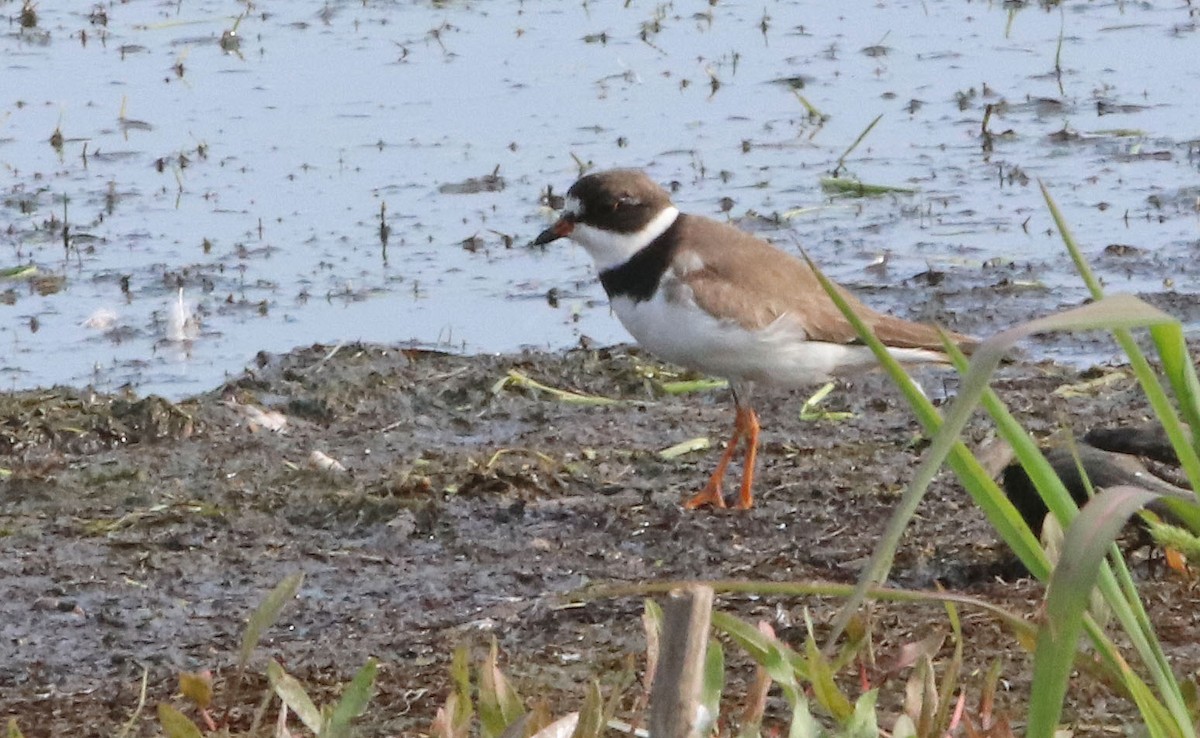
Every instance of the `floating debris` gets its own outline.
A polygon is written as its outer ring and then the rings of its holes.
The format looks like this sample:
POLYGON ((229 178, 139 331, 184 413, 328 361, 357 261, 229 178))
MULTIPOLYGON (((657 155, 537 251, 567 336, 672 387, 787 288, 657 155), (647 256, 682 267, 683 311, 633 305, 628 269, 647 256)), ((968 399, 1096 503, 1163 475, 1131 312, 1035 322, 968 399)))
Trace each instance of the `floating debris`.
POLYGON ((487 192, 499 192, 504 190, 507 184, 504 178, 499 175, 499 166, 492 173, 478 177, 474 177, 455 183, 446 183, 439 186, 438 191, 443 194, 475 194, 487 192))
POLYGON ((0 269, 0 280, 6 279, 13 280, 27 279, 37 276, 39 272, 36 266, 32 265, 26 265, 0 269))
POLYGON ((826 177, 821 179, 820 184, 823 191, 830 194, 857 197, 864 197, 879 196, 889 194, 914 194, 918 191, 914 188, 864 183, 858 180, 835 177, 826 177))
POLYGON ((191 306, 185 303, 182 287, 178 292, 178 298, 170 307, 166 331, 167 340, 173 342, 186 342, 193 341, 199 334, 199 320, 191 306))
POLYGON ((116 311, 109 308, 102 307, 97 309, 81 322, 81 326, 86 328, 103 331, 108 330, 114 326, 118 319, 118 315, 116 311))

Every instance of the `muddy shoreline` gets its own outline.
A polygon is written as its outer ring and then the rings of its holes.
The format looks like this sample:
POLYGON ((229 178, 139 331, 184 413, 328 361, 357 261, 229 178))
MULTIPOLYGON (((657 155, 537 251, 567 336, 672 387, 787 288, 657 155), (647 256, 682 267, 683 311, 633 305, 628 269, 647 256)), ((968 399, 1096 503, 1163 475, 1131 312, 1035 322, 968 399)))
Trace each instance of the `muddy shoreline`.
MULTIPOLYGON (((924 448, 917 425, 884 376, 868 375, 840 384, 823 407, 852 414, 845 420, 800 420, 803 393, 763 393, 758 505, 750 512, 683 512, 678 505, 710 472, 732 417, 725 389, 673 396, 659 389, 675 372, 630 348, 470 357, 349 343, 260 356, 255 369, 205 395, 182 401, 114 397, 61 388, 0 395, 0 465, 11 472, 0 484, 0 573, 7 595, 0 604, 0 718, 15 717, 27 736, 109 734, 131 716, 144 666, 152 702, 171 699, 179 672, 211 668, 220 686, 234 663, 246 616, 267 590, 291 572, 305 571, 305 584, 251 662, 256 675, 274 657, 321 695, 348 678, 371 655, 382 660, 377 697, 363 724, 365 735, 420 734, 444 698, 452 647, 499 640, 507 668, 523 694, 544 694, 555 711, 575 708, 584 682, 641 652, 640 599, 604 600, 563 608, 563 595, 589 584, 683 578, 853 581, 924 448), (616 400, 608 404, 574 404, 500 381, 512 370, 550 386, 616 400), (657 452, 698 436, 714 447, 666 461, 657 452), (320 468, 309 460, 317 450, 346 469, 320 468)), ((894 582, 911 588, 943 584, 1036 615, 1040 591, 1019 579, 1011 559, 952 477, 944 472, 931 490, 897 558, 894 582)), ((1046 362, 1004 366, 994 386, 1020 420, 1043 437, 1067 417, 1074 430, 1144 420, 1146 404, 1122 368, 1077 370, 1046 362)), ((1194 673, 1200 661, 1195 634, 1197 594, 1187 582, 1169 578, 1145 582, 1157 625, 1181 673, 1194 673)), ((1012 705, 1023 704, 1030 662, 993 623, 972 613, 966 618, 969 669, 1003 657, 1012 705)), ((805 607, 820 627, 834 611, 830 602, 728 597, 718 606, 771 621, 784 636, 801 636, 805 607)), ((884 607, 876 614, 875 635, 884 651, 946 621, 937 609, 884 607)), ((1084 684, 1067 714, 1099 729, 1115 718, 1103 687, 1084 684)), ((953 393, 955 378, 937 370, 921 375, 932 396, 953 393)), ((261 694, 261 683, 244 690, 230 716, 244 722, 261 694)), ((974 444, 990 438, 987 421, 977 417, 966 434, 974 444)), ((154 733, 149 710, 138 734, 154 733)))

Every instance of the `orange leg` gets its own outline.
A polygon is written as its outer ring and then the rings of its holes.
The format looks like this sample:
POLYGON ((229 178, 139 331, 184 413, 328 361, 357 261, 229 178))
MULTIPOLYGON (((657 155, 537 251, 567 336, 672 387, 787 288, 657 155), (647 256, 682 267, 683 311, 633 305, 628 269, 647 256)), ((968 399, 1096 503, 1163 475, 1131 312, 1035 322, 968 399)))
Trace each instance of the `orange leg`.
POLYGON ((738 505, 738 509, 746 509, 752 506, 752 491, 753 472, 759 433, 759 425, 756 413, 751 409, 738 406, 734 429, 726 448, 708 482, 701 491, 685 503, 685 509, 693 509, 706 505, 722 508, 726 507, 722 492, 723 478, 742 438, 747 435, 748 446, 746 454, 746 463, 738 505))
POLYGON ((744 430, 747 435, 743 477, 737 509, 750 509, 753 505, 753 499, 752 488, 755 471, 760 428, 756 412, 750 408, 745 408, 744 413, 745 417, 743 422, 747 426, 744 430))

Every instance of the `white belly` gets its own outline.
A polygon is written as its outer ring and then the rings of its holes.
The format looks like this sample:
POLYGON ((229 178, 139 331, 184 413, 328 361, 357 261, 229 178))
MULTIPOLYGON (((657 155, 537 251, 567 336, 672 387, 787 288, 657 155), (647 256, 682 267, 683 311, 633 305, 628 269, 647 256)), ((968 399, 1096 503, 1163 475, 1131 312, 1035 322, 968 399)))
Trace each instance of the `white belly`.
MULTIPOLYGON (((637 302, 621 296, 611 301, 613 310, 638 343, 662 359, 705 373, 734 381, 757 382, 785 387, 796 387, 827 381, 834 377, 868 369, 878 365, 869 347, 809 341, 803 330, 784 316, 762 330, 749 331, 730 321, 717 320, 691 302, 670 302, 664 299, 664 290, 660 290, 649 301, 637 302)), ((937 353, 916 349, 895 349, 891 352, 904 362, 936 361, 937 353)))

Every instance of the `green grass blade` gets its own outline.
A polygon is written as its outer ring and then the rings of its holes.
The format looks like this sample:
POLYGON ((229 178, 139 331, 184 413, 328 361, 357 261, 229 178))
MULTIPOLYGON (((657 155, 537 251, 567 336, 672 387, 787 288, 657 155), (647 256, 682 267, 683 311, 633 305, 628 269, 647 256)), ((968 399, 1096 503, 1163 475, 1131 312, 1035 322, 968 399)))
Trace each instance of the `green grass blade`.
MULTIPOLYGON (((883 581, 891 565, 896 548, 913 510, 919 502, 925 488, 936 472, 936 467, 930 469, 927 464, 923 464, 899 505, 901 509, 892 518, 868 565, 862 573, 854 593, 845 604, 832 625, 826 648, 831 649, 865 599, 869 588, 883 581), (925 486, 920 486, 916 479, 926 479, 925 486)), ((804 254, 805 259, 829 297, 853 326, 860 337, 871 349, 883 368, 898 387, 926 429, 937 429, 943 424, 937 411, 908 375, 900 364, 854 311, 841 293, 808 256, 804 254)))
POLYGON ((492 391, 495 393, 507 386, 514 386, 526 389, 530 389, 547 394, 559 401, 570 404, 597 406, 619 404, 621 400, 595 395, 591 395, 550 386, 536 380, 515 369, 509 369, 506 376, 493 385, 492 391))
POLYGON ((956 608, 953 603, 945 603, 946 612, 951 625, 954 642, 954 652, 949 663, 945 666, 941 683, 938 693, 938 709, 934 723, 940 735, 949 733, 949 724, 951 720, 951 712, 955 704, 954 695, 960 688, 960 678, 964 657, 963 636, 960 619, 956 608))
POLYGON ((17 280, 32 277, 38 275, 38 270, 36 266, 30 265, 22 265, 0 269, 0 280, 17 280))
POLYGON ((290 710, 296 714, 305 726, 319 736, 324 726, 323 715, 309 696, 298 680, 286 673, 282 667, 273 659, 268 666, 268 680, 276 694, 290 710))
POLYGON ((800 680, 810 680, 807 665, 803 658, 771 634, 755 628, 735 617, 715 610, 712 614, 712 627, 727 634, 742 646, 747 652, 782 690, 792 709, 792 716, 788 731, 789 738, 818 738, 824 734, 819 723, 812 717, 800 680))
MULTIPOLYGON (((1197 377, 1196 366, 1189 354, 1181 325, 1157 327, 1151 330, 1164 373, 1175 395, 1183 421, 1193 432, 1181 427, 1168 428, 1164 425, 1173 444, 1198 500, 1200 500, 1200 381, 1197 377)), ((1194 532, 1200 533, 1200 521, 1190 517, 1185 519, 1194 532)))
POLYGON ((823 288, 846 318, 851 322, 856 331, 872 350, 883 369, 896 384, 926 430, 936 429, 941 423, 941 417, 936 409, 899 363, 847 303, 845 298, 838 289, 803 251, 802 256, 813 271, 823 288))
MULTIPOLYGON (((148 669, 144 667, 141 681, 137 706, 127 722, 123 725, 121 730, 116 734, 116 738, 127 738, 132 732, 146 704, 146 696, 148 681, 148 669)), ((14 736, 12 730, 16 728, 15 718, 10 721, 10 727, 9 738, 23 738, 18 730, 14 736)))
POLYGON ((704 378, 693 380, 677 380, 661 382, 657 385, 664 393, 672 396, 696 392, 702 392, 728 388, 729 384, 727 380, 711 378, 704 378))
POLYGON ((861 695, 855 704, 853 714, 847 724, 844 734, 847 738, 877 738, 880 734, 877 719, 876 708, 878 689, 873 689, 861 695))
POLYGON ((720 711, 720 700, 724 688, 725 660, 723 648, 718 640, 714 638, 709 640, 708 648, 706 652, 700 699, 700 704, 707 710, 707 720, 709 725, 714 724, 719 717, 720 711))
POLYGON ((657 452, 658 459, 668 461, 673 460, 681 456, 699 451, 708 450, 711 446, 711 441, 706 437, 697 437, 680 442, 657 452))
POLYGON ((321 738, 343 738, 349 735, 352 721, 363 713, 371 699, 377 671, 377 661, 371 658, 355 675, 330 715, 327 727, 321 738))
POLYGON ((757 663, 765 666, 770 648, 766 642, 766 637, 751 625, 736 617, 714 609, 711 623, 713 628, 726 634, 733 640, 757 663))
POLYGON ((1091 617, 1085 617, 1084 625, 1107 669, 1116 677, 1126 696, 1135 703, 1153 736, 1195 736, 1194 731, 1180 733, 1179 711, 1182 705, 1177 682, 1174 678, 1123 560, 1114 556, 1116 567, 1121 576, 1120 581, 1109 566, 1101 565, 1098 586, 1107 604, 1151 674, 1163 697, 1161 701, 1125 660, 1114 643, 1091 617))
POLYGON ((1076 268, 1093 298, 1098 299, 1103 297, 1103 289, 1099 281, 1083 256, 1061 212, 1044 183, 1039 180, 1039 186, 1056 227, 1074 263, 1076 268))
POLYGON ((470 725, 474 712, 472 705, 472 691, 470 675, 469 648, 464 644, 456 647, 452 655, 451 668, 451 679, 454 686, 453 694, 457 697, 453 704, 454 709, 448 714, 450 726, 455 735, 466 735, 470 725))
POLYGON ((915 194, 916 190, 912 188, 889 185, 871 184, 854 179, 830 177, 820 179, 820 186, 825 193, 835 195, 844 195, 850 197, 875 197, 890 194, 915 194))
POLYGON ((875 126, 879 123, 883 116, 882 112, 874 118, 842 154, 837 161, 836 171, 840 171, 843 168, 845 160, 858 146, 867 136, 875 126))
POLYGON ((604 702, 598 682, 592 681, 588 686, 584 702, 579 712, 579 719, 570 738, 600 738, 606 729, 603 713, 604 702))
MULTIPOLYGON (((947 436, 951 441, 949 464, 959 477, 965 488, 1020 559, 1036 575, 1045 576, 1048 568, 1040 547, 1007 498, 964 444, 952 436, 947 436)), ((831 299, 871 349, 884 370, 899 388, 927 433, 938 434, 943 422, 937 410, 906 373, 903 368, 854 312, 837 289, 811 260, 804 256, 831 299)), ((833 625, 827 644, 830 649, 862 602, 866 591, 874 582, 883 580, 903 530, 925 491, 914 481, 901 504, 902 509, 893 518, 885 538, 877 547, 871 563, 863 574, 854 595, 850 597, 833 625)), ((937 467, 927 466, 917 472, 930 481, 937 467)))
POLYGON ((823 410, 819 406, 835 387, 836 383, 831 381, 821 387, 803 403, 799 415, 800 419, 804 421, 838 421, 853 418, 854 414, 849 412, 823 410))
MULTIPOLYGON (((1185 421, 1194 429, 1200 429, 1200 380, 1197 376, 1196 367, 1189 354, 1183 331, 1168 327, 1166 330, 1156 329, 1151 332, 1163 364, 1164 372, 1178 395, 1185 421)), ((1193 447, 1200 453, 1200 437, 1193 437, 1193 447)))
MULTIPOLYGON (((1126 354, 1156 416, 1162 424, 1180 460, 1183 470, 1200 496, 1200 448, 1197 439, 1189 438, 1157 377, 1131 335, 1125 330, 1116 330, 1115 337, 1126 354)), ((1153 327, 1151 331, 1168 377, 1183 409, 1184 416, 1193 427, 1200 431, 1200 384, 1197 380, 1195 368, 1187 354, 1181 327, 1177 324, 1153 327)), ((1103 288, 1084 257, 1063 216, 1044 183, 1038 182, 1044 199, 1062 239, 1080 275, 1092 296, 1097 299, 1103 297, 1103 288)))
POLYGON ((765 668, 772 679, 782 685, 796 684, 798 679, 808 681, 811 677, 804 658, 786 645, 736 617, 714 610, 712 614, 712 627, 727 634, 757 663, 765 668))
MULTIPOLYGON (((1122 585, 1133 594, 1119 600, 1118 584, 1109 573, 1101 578, 1101 585, 1110 606, 1115 609, 1135 648, 1149 669, 1170 716, 1162 724, 1187 736, 1196 736, 1196 728, 1188 714, 1179 685, 1172 672, 1143 607, 1125 571, 1122 585)), ((1195 441, 1183 426, 1159 379, 1128 330, 1115 330, 1114 334, 1158 419, 1167 435, 1194 490, 1200 495, 1200 458, 1195 441)), ((1194 424, 1200 413, 1195 371, 1187 354, 1180 326, 1168 324, 1150 327, 1167 375, 1187 418, 1194 424)), ((1101 296, 1102 290, 1099 281, 1089 267, 1047 188, 1039 182, 1042 193, 1066 247, 1082 278, 1093 296, 1101 296)), ((1159 713, 1145 711, 1139 691, 1130 688, 1152 731, 1157 727, 1152 721, 1159 713)), ((1195 530, 1194 514, 1181 509, 1181 517, 1195 530)), ((1126 683, 1137 681, 1131 678, 1126 683)))
MULTIPOLYGON (((998 334, 978 347, 956 398, 934 438, 860 579, 855 595, 848 600, 833 625, 828 643, 832 644, 861 605, 869 588, 882 582, 890 569, 894 553, 925 492, 943 463, 960 442, 960 433, 987 389, 987 383, 1002 359, 1017 341, 1032 334, 1057 330, 1142 327, 1174 321, 1171 317, 1130 295, 1118 295, 1079 308, 1025 323, 998 334)), ((853 311, 830 281, 810 260, 810 265, 827 293, 872 349, 891 377, 896 381, 924 424, 927 418, 937 427, 936 412, 896 361, 853 311)), ((1014 510, 1003 508, 996 498, 997 489, 990 489, 978 469, 959 476, 970 491, 988 489, 980 497, 1001 508, 1000 518, 1010 517, 1014 510)), ((1042 556, 1032 550, 1029 532, 1019 529, 1000 531, 1024 560, 1039 561, 1042 556)), ((962 458, 965 447, 951 466, 967 467, 962 458)))
POLYGON ((242 639, 237 665, 239 681, 253 651, 260 641, 266 630, 272 626, 278 619, 284 606, 295 597, 304 579, 304 572, 297 572, 286 577, 268 594, 251 615, 242 639))
POLYGON ((825 119, 827 117, 817 108, 802 94, 797 90, 793 89, 793 93, 804 108, 809 118, 821 120, 825 119))
POLYGON ((1083 619, 1104 558, 1129 517, 1155 497, 1150 491, 1132 487, 1114 487, 1104 491, 1087 504, 1066 532, 1062 559, 1051 580, 1048 590, 1045 621, 1039 629, 1038 644, 1034 659, 1034 676, 1031 691, 1027 737, 1032 738, 1054 738, 1069 677, 1076 659, 1078 641, 1083 629, 1083 619))
POLYGON ((855 713, 854 707, 837 685, 833 670, 818 646, 809 621, 809 629, 805 645, 805 652, 812 688, 813 696, 819 706, 831 714, 840 725, 847 725, 855 713))
MULTIPOLYGON (((867 592, 872 599, 889 602, 938 604, 949 602, 988 614, 1023 641, 1033 642, 1036 637, 1036 628, 1021 615, 979 598, 953 592, 913 590, 884 587, 876 587, 867 592)), ((854 592, 855 585, 820 581, 810 582, 747 580, 715 580, 704 582, 719 594, 748 594, 764 596, 803 597, 848 597, 854 592)), ((570 595, 573 599, 584 600, 636 596, 644 597, 666 593, 695 582, 677 580, 666 580, 646 583, 593 586, 570 595)), ((755 655, 758 630, 733 616, 714 610, 712 626, 728 634, 756 660, 761 663, 761 654, 755 655)))
POLYGON ((203 738, 203 734, 192 721, 177 709, 167 703, 159 703, 157 707, 158 718, 164 734, 168 738, 203 738))
POLYGON ((792 704, 792 715, 788 734, 789 738, 824 738, 827 734, 819 723, 815 719, 809 710, 807 701, 801 692, 792 704))
POLYGON ((646 640, 646 661, 643 680, 643 687, 647 694, 657 673, 657 667, 661 649, 661 639, 663 623, 663 615, 661 607, 651 598, 647 597, 644 600, 644 611, 641 619, 646 640))
POLYGON ((493 738, 500 735, 525 712, 522 700, 498 667, 498 643, 493 636, 488 655, 479 669, 478 678, 479 689, 478 708, 480 719, 480 733, 485 738, 493 738))

